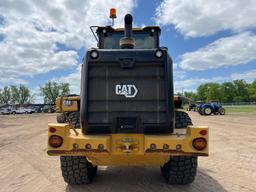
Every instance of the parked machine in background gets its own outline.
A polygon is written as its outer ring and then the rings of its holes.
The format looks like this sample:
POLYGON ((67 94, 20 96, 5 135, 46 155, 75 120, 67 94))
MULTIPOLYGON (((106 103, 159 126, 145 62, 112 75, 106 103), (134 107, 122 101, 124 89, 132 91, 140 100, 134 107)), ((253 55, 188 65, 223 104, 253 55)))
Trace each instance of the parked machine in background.
POLYGON ((205 103, 201 100, 196 101, 190 100, 189 99, 189 103, 188 101, 189 105, 187 109, 188 111, 192 111, 197 112, 201 106, 201 105, 205 103))
POLYGON ((70 123, 75 128, 79 128, 80 126, 80 96, 76 95, 69 95, 67 96, 62 96, 57 98, 56 101, 56 112, 58 113, 57 116, 57 122, 60 123, 70 123))
POLYGON ((197 111, 197 105, 194 103, 192 103, 190 102, 187 110, 190 111, 197 111))
POLYGON ((44 105, 41 110, 42 112, 47 113, 52 113, 56 112, 56 108, 55 105, 44 105))
POLYGON ((225 109, 221 106, 223 105, 214 102, 212 103, 204 104, 200 104, 198 107, 198 113, 201 115, 212 115, 212 114, 216 115, 220 114, 218 115, 225 115, 225 109))

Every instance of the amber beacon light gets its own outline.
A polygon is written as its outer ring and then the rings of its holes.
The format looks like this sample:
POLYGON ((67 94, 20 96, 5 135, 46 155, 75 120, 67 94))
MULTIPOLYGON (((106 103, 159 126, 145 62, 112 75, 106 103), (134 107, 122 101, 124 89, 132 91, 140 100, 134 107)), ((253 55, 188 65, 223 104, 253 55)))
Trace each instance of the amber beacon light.
POLYGON ((115 8, 111 8, 110 11, 110 17, 111 19, 115 19, 117 17, 116 14, 116 9, 115 8))
POLYGON ((110 11, 110 17, 112 20, 112 26, 114 26, 114 19, 117 18, 116 13, 116 9, 115 8, 111 8, 110 11))

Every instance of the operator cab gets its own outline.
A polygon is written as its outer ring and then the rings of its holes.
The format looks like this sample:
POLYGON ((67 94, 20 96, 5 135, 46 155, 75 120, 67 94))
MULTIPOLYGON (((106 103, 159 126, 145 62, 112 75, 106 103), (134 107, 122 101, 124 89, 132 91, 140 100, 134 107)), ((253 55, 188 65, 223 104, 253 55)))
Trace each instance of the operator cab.
MULTIPOLYGON (((133 28, 132 31, 133 35, 132 36, 135 42, 134 47, 134 49, 154 49, 159 48, 159 38, 161 31, 159 27, 157 26, 146 26, 148 27, 140 28, 133 28)), ((96 34, 97 32, 98 42, 98 48, 101 49, 120 49, 120 42, 119 44, 120 39, 124 36, 124 28, 117 28, 115 29, 110 26, 107 26, 103 27, 97 27, 96 34)))

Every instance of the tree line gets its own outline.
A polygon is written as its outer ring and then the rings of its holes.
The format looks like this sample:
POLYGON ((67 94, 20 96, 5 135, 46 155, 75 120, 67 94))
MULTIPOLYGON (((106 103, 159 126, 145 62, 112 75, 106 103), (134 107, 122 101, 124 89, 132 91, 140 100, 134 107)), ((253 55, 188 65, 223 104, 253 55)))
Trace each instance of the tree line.
MULTIPOLYGON (((34 103, 34 102, 36 95, 31 93, 31 90, 27 87, 26 86, 21 84, 22 85, 16 86, 17 85, 5 86, 4 88, 0 89, 0 104, 18 104, 22 105, 26 104, 30 104, 34 103)), ((69 84, 67 83, 59 83, 54 81, 50 81, 41 86, 40 87, 40 96, 43 96, 44 100, 44 104, 55 104, 55 101, 58 96, 62 96, 67 95, 70 93, 69 84)))
MULTIPOLYGON (((220 84, 218 83, 206 83, 202 84, 197 88, 196 92, 190 92, 178 93, 178 95, 182 95, 189 98, 193 99, 194 101, 201 100, 206 102, 213 101, 218 101, 222 103, 243 102, 256 102, 256 79, 252 83, 248 83, 243 80, 235 80, 231 82, 225 82, 220 84)), ((35 94, 32 94, 28 87, 21 85, 17 86, 13 85, 11 86, 6 86, 0 90, 0 104, 29 104, 34 103, 35 98, 35 94)), ((50 81, 41 86, 40 87, 40 96, 43 96, 45 104, 55 104, 55 101, 58 96, 62 96, 70 94, 70 89, 68 83, 59 83, 54 81, 50 81)))
MULTIPOLYGON (((192 99, 195 101, 201 100, 207 102, 213 101, 217 101, 223 103, 244 102, 256 102, 256 80, 255 80, 251 83, 247 83, 246 81, 242 80, 235 80, 231 82, 225 82, 220 84, 218 83, 206 83, 202 84, 197 88, 196 92, 184 92, 184 96, 192 99)), ((183 95, 180 93, 178 93, 178 95, 183 95)))

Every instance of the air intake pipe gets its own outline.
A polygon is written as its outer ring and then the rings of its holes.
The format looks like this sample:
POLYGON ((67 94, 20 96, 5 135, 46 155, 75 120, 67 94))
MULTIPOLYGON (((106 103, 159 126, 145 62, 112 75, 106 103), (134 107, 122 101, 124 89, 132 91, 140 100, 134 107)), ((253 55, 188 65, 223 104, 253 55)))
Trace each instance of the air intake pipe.
POLYGON ((134 47, 135 42, 133 38, 132 37, 132 24, 133 20, 132 15, 128 14, 127 14, 124 19, 125 26, 124 27, 124 37, 120 39, 120 48, 123 49, 133 49, 134 47))

